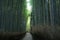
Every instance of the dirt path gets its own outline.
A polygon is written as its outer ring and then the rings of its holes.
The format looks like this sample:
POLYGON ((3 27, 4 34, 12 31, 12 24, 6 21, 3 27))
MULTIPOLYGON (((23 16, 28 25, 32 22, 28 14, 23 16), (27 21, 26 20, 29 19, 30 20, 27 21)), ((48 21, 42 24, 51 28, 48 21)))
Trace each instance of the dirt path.
POLYGON ((32 35, 30 33, 26 33, 25 37, 21 40, 33 40, 32 35))

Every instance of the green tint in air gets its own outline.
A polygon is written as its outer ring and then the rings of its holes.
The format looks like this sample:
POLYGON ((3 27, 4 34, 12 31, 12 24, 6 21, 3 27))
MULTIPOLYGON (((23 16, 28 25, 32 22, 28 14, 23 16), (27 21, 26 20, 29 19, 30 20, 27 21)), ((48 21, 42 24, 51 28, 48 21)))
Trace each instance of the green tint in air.
POLYGON ((26 23, 27 21, 26 26, 26 31, 28 31, 29 33, 30 29, 30 23, 31 15, 30 17, 32 8, 31 1, 32 0, 26 0, 26 17, 27 15, 26 19, 26 23))

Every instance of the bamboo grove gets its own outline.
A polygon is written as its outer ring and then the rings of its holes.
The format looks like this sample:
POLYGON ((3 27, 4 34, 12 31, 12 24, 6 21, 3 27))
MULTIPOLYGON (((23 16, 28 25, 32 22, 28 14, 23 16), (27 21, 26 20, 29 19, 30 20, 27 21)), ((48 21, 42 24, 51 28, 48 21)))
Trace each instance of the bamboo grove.
POLYGON ((60 25, 60 0, 31 0, 31 2, 30 2, 32 6, 32 9, 31 11, 30 14, 28 14, 28 10, 26 9, 27 6, 26 5, 27 5, 26 0, 0 0, 0 31, 4 31, 4 32, 23 32, 26 31, 26 28, 27 28, 28 31, 28 26, 29 26, 29 29, 30 29, 30 26, 37 25, 39 24, 39 25, 51 25, 51 26, 60 25), (30 19, 31 20, 29 25, 27 25, 28 23, 27 24, 28 16, 30 16, 30 19), (29 26, 29 25, 31 25, 29 26), (27 27, 26 27, 27 26, 27 27))

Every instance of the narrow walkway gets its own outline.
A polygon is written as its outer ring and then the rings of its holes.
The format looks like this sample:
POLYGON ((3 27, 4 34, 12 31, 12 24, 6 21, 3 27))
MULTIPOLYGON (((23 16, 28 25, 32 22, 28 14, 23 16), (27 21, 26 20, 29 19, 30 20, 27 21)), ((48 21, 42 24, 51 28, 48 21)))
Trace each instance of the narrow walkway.
POLYGON ((21 40, 33 40, 32 35, 30 33, 26 33, 25 37, 21 40))

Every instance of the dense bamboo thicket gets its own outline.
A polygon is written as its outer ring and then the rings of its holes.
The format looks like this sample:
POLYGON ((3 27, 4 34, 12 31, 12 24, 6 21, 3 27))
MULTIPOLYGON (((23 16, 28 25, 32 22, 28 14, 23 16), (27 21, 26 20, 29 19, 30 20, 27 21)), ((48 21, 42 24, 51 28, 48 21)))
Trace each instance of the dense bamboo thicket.
POLYGON ((26 27, 25 29, 25 21, 23 15, 23 9, 22 11, 23 7, 23 2, 25 1, 21 0, 0 0, 0 31, 5 32, 21 32, 25 31, 26 27))
POLYGON ((31 17, 31 32, 35 40, 60 40, 60 0, 33 0, 33 5, 31 17))
POLYGON ((32 15, 32 20, 31 18, 32 22, 31 20, 31 25, 37 25, 35 24, 46 25, 54 25, 52 26, 56 25, 60 25, 60 7, 59 3, 60 5, 60 0, 33 0, 33 4, 32 15))

